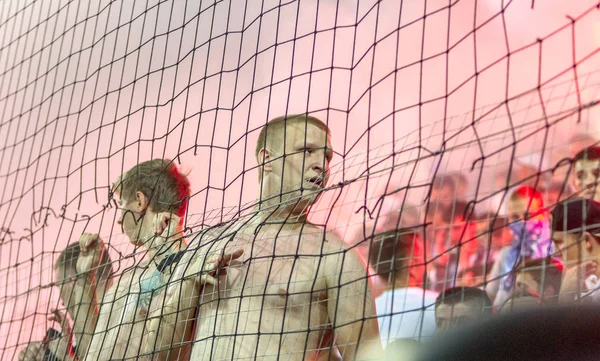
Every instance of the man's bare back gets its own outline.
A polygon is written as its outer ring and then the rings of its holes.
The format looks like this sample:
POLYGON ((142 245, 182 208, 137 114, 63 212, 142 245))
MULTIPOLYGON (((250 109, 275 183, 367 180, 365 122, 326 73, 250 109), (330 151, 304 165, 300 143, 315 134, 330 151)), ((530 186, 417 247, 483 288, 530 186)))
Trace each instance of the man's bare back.
POLYGON ((352 359, 363 329, 363 341, 376 333, 377 326, 375 318, 363 324, 363 311, 366 318, 375 315, 368 289, 366 273, 355 254, 335 238, 309 223, 304 224, 263 226, 254 234, 255 227, 246 227, 236 232, 229 230, 223 232, 216 244, 212 245, 213 251, 225 249, 226 254, 240 248, 244 250, 243 256, 228 266, 226 275, 221 277, 217 286, 206 286, 201 292, 195 339, 192 349, 192 360, 228 360, 261 359, 302 360, 328 356, 331 348, 324 340, 334 321, 330 315, 335 315, 335 342, 344 356, 352 359))

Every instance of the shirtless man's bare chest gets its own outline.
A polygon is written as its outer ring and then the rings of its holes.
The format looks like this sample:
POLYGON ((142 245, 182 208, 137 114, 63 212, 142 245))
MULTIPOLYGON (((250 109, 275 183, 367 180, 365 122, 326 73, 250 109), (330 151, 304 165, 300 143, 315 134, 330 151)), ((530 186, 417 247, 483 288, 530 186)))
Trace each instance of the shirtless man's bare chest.
POLYGON ((225 237, 216 248, 230 250, 242 248, 245 252, 241 258, 229 265, 226 275, 222 276, 217 287, 206 287, 201 294, 195 341, 192 351, 194 360, 269 359, 300 360, 316 357, 326 331, 330 327, 328 315, 328 293, 326 275, 338 253, 327 254, 332 248, 325 239, 323 231, 307 223, 299 233, 299 229, 263 229, 258 232, 238 231, 234 237, 225 237))

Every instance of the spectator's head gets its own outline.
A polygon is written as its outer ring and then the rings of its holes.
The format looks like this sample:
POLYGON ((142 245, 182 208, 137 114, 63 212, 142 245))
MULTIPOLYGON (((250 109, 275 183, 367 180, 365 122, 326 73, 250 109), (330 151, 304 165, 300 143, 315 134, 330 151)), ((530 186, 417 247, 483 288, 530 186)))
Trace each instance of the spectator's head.
POLYGON ((579 197, 593 199, 596 201, 600 201, 600 187, 599 183, 600 175, 600 146, 591 146, 580 151, 573 159, 573 170, 572 172, 571 183, 575 191, 579 197))
POLYGON ((448 176, 440 175, 433 180, 430 198, 430 202, 434 205, 439 204, 443 206, 447 206, 451 204, 456 197, 456 191, 457 187, 454 177, 448 176))
POLYGON ((457 185, 458 193, 463 197, 465 197, 469 195, 469 190, 470 186, 469 181, 465 174, 461 173, 457 173, 457 185))
MULTIPOLYGON (((461 241, 465 242, 474 239, 476 228, 476 222, 471 221, 472 217, 472 205, 466 202, 460 201, 456 201, 450 205, 449 209, 444 214, 444 222, 449 225, 448 228, 448 235, 452 244, 457 244, 461 241)), ((478 242, 468 242, 474 244, 478 242)))
POLYGON ((456 201, 441 214, 443 223, 434 229, 433 237, 434 243, 431 251, 436 257, 433 263, 440 267, 447 264, 452 261, 456 254, 454 246, 461 244, 460 252, 463 254, 470 254, 478 249, 479 243, 475 237, 476 227, 476 222, 471 221, 471 207, 468 203, 460 201, 456 201))
POLYGON ((562 263, 558 260, 553 258, 539 258, 521 261, 519 265, 513 271, 516 277, 516 286, 515 293, 520 296, 529 294, 533 295, 537 295, 540 300, 540 304, 557 304, 560 289, 562 281, 563 269, 562 263))
POLYGON ((370 264, 380 278, 395 288, 418 287, 422 287, 425 268, 424 264, 425 260, 424 253, 423 242, 417 231, 416 227, 411 229, 398 229, 376 234, 373 238, 369 255, 370 264))
POLYGON ((118 208, 122 210, 118 222, 131 242, 140 246, 145 240, 154 235, 154 218, 157 213, 168 212, 180 217, 182 222, 186 211, 190 192, 190 183, 186 175, 182 174, 171 160, 164 159, 156 159, 140 163, 126 172, 115 182, 113 191, 118 198, 118 208))
MULTIPOLYGON (((60 253, 53 267, 54 273, 54 281, 60 289, 60 296, 63 303, 68 308, 73 306, 71 301, 76 301, 73 288, 77 278, 82 276, 77 274, 76 266, 80 253, 80 246, 78 241, 69 245, 60 253)), ((111 260, 106 249, 101 253, 100 262, 100 266, 95 270, 98 283, 97 293, 100 292, 102 287, 106 287, 112 274, 112 267, 111 260), (104 283, 104 285, 99 284, 104 283)))
POLYGON ((463 199, 468 195, 469 191, 469 181, 465 174, 463 173, 455 173, 449 176, 454 181, 455 187, 455 198, 462 199, 463 199))
POLYGON ((544 207, 544 203, 542 194, 533 188, 528 186, 520 186, 512 193, 508 201, 507 206, 510 221, 514 221, 530 219, 544 220, 547 219, 547 213, 544 207))
POLYGON ((377 230, 382 232, 383 231, 400 228, 412 227, 416 227, 421 223, 419 219, 419 209, 415 206, 406 203, 402 208, 394 210, 386 215, 384 215, 377 220, 377 230))
POLYGON ((550 240, 549 219, 549 213, 544 207, 543 199, 541 193, 528 186, 521 186, 514 191, 509 199, 508 205, 509 217, 510 222, 509 227, 513 237, 512 246, 518 249, 521 257, 530 257, 537 258, 546 256, 551 252, 552 244, 550 240))
POLYGON ((450 330, 474 323, 491 316, 493 312, 492 303, 485 291, 474 287, 455 287, 446 290, 439 295, 436 301, 435 308, 436 328, 437 332, 446 332, 450 330))
POLYGON ((425 208, 427 212, 425 216, 425 222, 430 225, 430 230, 435 230, 446 225, 447 221, 446 222, 448 207, 440 204, 435 204, 429 203, 429 206, 425 208))
POLYGON ((255 154, 259 167, 259 180, 261 184, 260 206, 276 206, 285 205, 291 209, 302 212, 317 200, 322 191, 327 185, 330 174, 329 165, 333 155, 333 151, 330 140, 331 133, 327 125, 318 118, 305 114, 281 116, 271 120, 261 129, 255 149, 255 154))
POLYGON ((558 256, 562 258, 564 264, 568 267, 575 263, 579 263, 590 260, 600 260, 600 203, 589 199, 576 198, 561 202, 552 210, 552 238, 558 256))

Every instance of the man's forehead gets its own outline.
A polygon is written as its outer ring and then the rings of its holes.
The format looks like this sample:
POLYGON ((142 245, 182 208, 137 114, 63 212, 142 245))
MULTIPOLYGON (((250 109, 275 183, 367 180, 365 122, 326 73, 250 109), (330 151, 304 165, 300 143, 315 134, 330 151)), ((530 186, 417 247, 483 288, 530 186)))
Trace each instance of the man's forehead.
POLYGON ((287 136, 289 140, 290 136, 295 141, 304 141, 306 138, 306 141, 317 142, 324 144, 329 142, 329 137, 328 132, 324 129, 312 123, 297 122, 292 124, 288 125, 287 130, 287 136))

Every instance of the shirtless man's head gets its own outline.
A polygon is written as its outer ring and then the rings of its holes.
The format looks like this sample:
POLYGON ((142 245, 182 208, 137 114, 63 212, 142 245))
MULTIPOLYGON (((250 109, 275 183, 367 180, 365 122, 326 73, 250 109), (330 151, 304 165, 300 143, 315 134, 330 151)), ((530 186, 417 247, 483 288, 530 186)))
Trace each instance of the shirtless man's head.
MULTIPOLYGON (((114 185, 114 191, 119 198, 118 202, 121 213, 117 221, 132 243, 138 246, 144 245, 146 241, 156 234, 156 218, 159 213, 167 213, 175 215, 181 220, 186 211, 190 192, 190 183, 186 175, 182 174, 172 161, 164 159, 156 159, 144 162, 135 166, 121 176, 114 185)), ((146 245, 148 249, 152 245, 146 245)), ((180 227, 179 223, 175 226, 180 227)))
POLYGON ((259 180, 261 184, 260 205, 261 209, 282 205, 292 214, 301 214, 318 199, 321 189, 326 187, 329 176, 329 164, 333 154, 330 141, 330 130, 321 120, 305 114, 284 116, 273 119, 262 129, 257 142, 255 154, 259 165, 259 180))
POLYGON ((600 146, 591 146, 580 151, 573 159, 573 169, 571 177, 571 185, 580 197, 592 199, 596 201, 600 201, 600 146))

